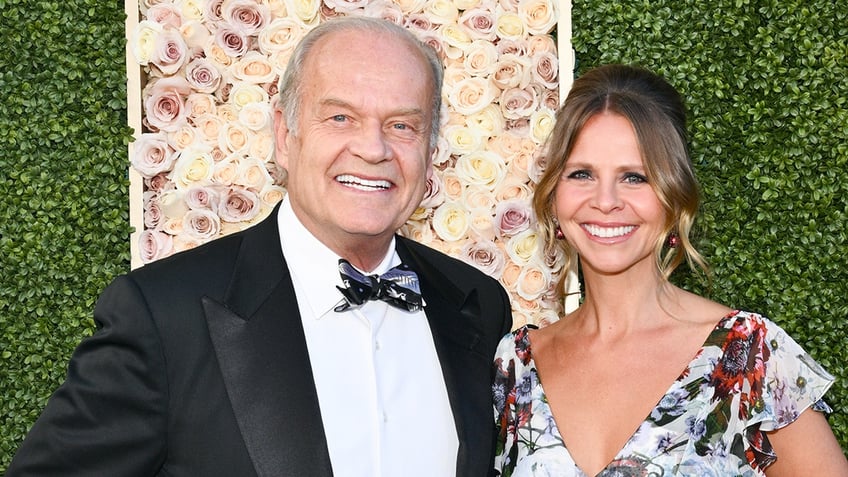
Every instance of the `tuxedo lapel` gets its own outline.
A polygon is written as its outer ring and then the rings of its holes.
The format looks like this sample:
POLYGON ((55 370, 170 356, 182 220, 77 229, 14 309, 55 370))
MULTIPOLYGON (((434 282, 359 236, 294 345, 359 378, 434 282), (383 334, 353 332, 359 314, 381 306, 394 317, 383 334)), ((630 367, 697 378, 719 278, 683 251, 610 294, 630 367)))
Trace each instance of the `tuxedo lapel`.
POLYGON ((332 474, 309 357, 291 279, 280 248, 275 209, 269 218, 244 233, 236 268, 224 304, 205 296, 203 303, 213 343, 229 397, 244 440, 259 476, 299 475, 328 476, 332 474))

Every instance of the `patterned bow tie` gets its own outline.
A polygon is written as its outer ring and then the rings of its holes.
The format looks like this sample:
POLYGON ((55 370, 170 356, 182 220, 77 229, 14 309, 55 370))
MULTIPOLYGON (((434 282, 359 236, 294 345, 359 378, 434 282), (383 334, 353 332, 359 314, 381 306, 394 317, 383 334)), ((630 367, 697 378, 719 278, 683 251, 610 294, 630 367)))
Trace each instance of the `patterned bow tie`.
POLYGON ((356 270, 346 259, 339 259, 339 270, 345 287, 337 287, 344 296, 346 301, 333 309, 337 312, 341 312, 355 306, 360 306, 368 300, 382 300, 391 305, 410 312, 421 310, 425 304, 421 296, 418 277, 407 265, 403 264, 391 269, 382 275, 365 275, 356 270))

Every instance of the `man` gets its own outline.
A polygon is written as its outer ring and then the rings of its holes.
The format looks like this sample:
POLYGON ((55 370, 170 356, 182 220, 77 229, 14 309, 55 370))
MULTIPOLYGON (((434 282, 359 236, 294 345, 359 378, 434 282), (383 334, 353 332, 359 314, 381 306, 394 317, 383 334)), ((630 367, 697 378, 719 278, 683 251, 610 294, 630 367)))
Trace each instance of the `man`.
POLYGON ((424 193, 437 134, 442 68, 436 56, 402 28, 378 19, 351 18, 326 22, 309 33, 294 54, 281 84, 281 107, 276 116, 276 158, 289 173, 288 195, 269 218, 252 228, 146 266, 116 279, 103 293, 95 309, 98 332, 81 343, 70 362, 67 380, 57 391, 18 452, 6 475, 331 476, 485 476, 492 465, 494 436, 490 394, 490 363, 498 339, 512 327, 508 298, 500 284, 471 267, 394 233, 414 211, 424 193), (404 310, 379 300, 359 303, 357 298, 366 285, 340 290, 357 277, 377 287, 389 281, 358 276, 381 274, 402 262, 418 274, 421 296, 416 302, 414 278, 397 288, 373 293, 397 300, 411 294, 414 303, 404 310))

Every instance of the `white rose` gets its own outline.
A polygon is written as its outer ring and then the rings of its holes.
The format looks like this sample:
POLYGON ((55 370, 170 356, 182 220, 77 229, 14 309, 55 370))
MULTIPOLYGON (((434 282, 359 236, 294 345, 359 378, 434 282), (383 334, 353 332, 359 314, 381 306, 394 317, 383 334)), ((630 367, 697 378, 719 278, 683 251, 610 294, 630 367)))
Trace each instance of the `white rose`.
POLYGON ((464 53, 470 46, 472 42, 471 38, 464 30, 454 23, 450 23, 439 26, 438 31, 444 40, 447 47, 445 53, 448 59, 455 60, 461 58, 464 53))
POLYGON ((234 105, 237 110, 243 107, 247 104, 259 102, 268 103, 269 99, 268 93, 259 85, 245 82, 236 82, 230 91, 230 103, 234 105))
POLYGON ((248 145, 248 155, 259 159, 265 162, 272 161, 274 149, 274 139, 270 128, 265 128, 253 132, 248 145))
POLYGON ((133 55, 138 63, 142 65, 147 65, 155 55, 157 44, 157 40, 164 28, 162 24, 147 20, 141 20, 138 24, 134 31, 131 41, 133 55))
POLYGON ((395 0, 394 3, 396 3, 405 14, 408 14, 417 12, 421 12, 427 4, 428 0, 395 0))
POLYGON ((199 185, 207 185, 211 180, 212 174, 214 167, 214 161, 208 150, 202 148, 192 147, 181 152, 174 166, 171 179, 179 189, 187 189, 192 186, 199 185))
POLYGON ((157 198, 158 207, 165 220, 181 220, 189 208, 184 199, 184 191, 175 189, 169 189, 171 190, 162 191, 157 198))
POLYGON ((181 12, 183 19, 190 20, 197 20, 199 21, 204 19, 204 10, 201 0, 176 0, 174 5, 177 5, 181 12))
POLYGON ((461 240, 466 236, 469 226, 469 218, 468 213, 462 206, 455 202, 445 202, 434 211, 432 225, 437 235, 443 240, 448 242, 461 240))
POLYGON ((498 106, 494 104, 490 104, 481 110, 469 116, 464 116, 465 123, 473 130, 480 130, 482 135, 487 138, 498 136, 503 132, 504 124, 505 120, 498 106))
POLYGON ((285 0, 286 10, 307 25, 313 24, 317 19, 318 13, 321 6, 321 0, 285 0))
POLYGON ((240 123, 251 130, 256 131, 271 127, 273 123, 273 117, 271 103, 259 102, 245 104, 238 113, 238 119, 240 123))
POLYGON ((461 156, 457 161, 455 169, 458 176, 465 183, 475 185, 480 185, 494 191, 495 186, 506 176, 506 166, 501 157, 488 151, 475 151, 473 153, 461 156))
POLYGON ((506 244, 506 250, 508 255, 513 262, 522 266, 527 264, 540 252, 540 242, 537 231, 531 228, 510 237, 506 244))
POLYGON ((484 143, 484 137, 479 132, 462 125, 452 125, 445 128, 443 134, 450 146, 450 153, 457 155, 466 154, 482 148, 484 143))
POLYGON ((497 21, 496 32, 500 38, 513 39, 520 39, 524 37, 526 33, 523 19, 516 13, 510 12, 504 12, 498 17, 497 21))
POLYGON ((519 296, 529 301, 535 301, 547 291, 551 284, 551 275, 547 268, 534 262, 532 262, 523 267, 516 284, 516 291, 519 296))
POLYGON ((409 220, 401 228, 399 232, 402 236, 409 238, 420 243, 428 244, 432 246, 435 237, 429 221, 409 220))
POLYGON ((423 12, 432 23, 441 24, 455 24, 459 16, 459 12, 458 10, 452 1, 444 0, 429 0, 423 12))
POLYGON ((555 124, 555 112, 547 108, 542 108, 533 112, 530 119, 531 136, 534 142, 538 144, 543 144, 549 136, 555 124))

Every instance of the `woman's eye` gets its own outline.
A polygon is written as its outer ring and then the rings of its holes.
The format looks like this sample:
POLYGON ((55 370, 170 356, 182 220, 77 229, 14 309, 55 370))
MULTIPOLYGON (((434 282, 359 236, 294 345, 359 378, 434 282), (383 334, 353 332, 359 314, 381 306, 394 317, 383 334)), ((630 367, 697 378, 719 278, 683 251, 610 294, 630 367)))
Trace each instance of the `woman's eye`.
POLYGON ((569 179, 590 179, 591 175, 589 171, 585 170, 578 170, 568 173, 566 177, 569 179))
POLYGON ((624 180, 626 183, 633 184, 640 184, 648 182, 647 177, 643 175, 635 173, 629 173, 625 175, 624 180))

